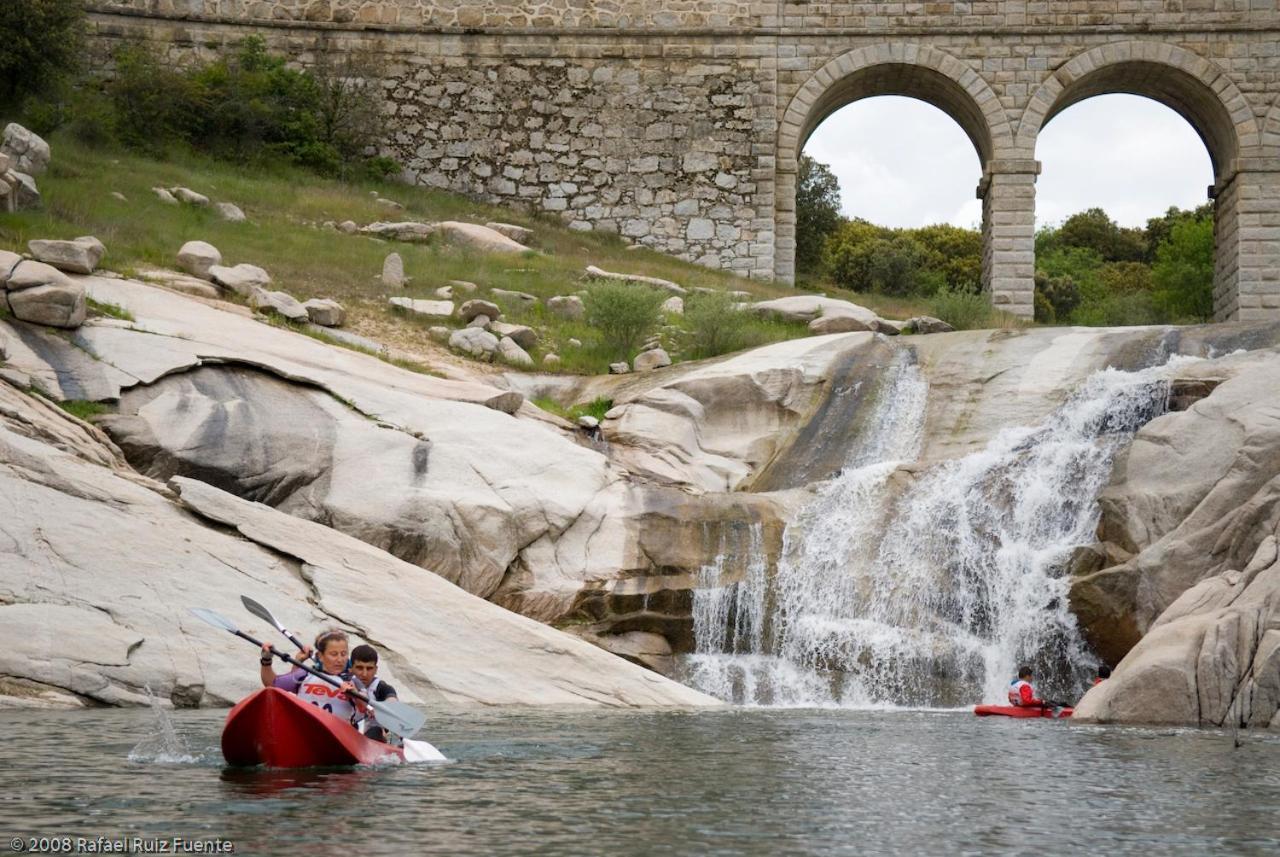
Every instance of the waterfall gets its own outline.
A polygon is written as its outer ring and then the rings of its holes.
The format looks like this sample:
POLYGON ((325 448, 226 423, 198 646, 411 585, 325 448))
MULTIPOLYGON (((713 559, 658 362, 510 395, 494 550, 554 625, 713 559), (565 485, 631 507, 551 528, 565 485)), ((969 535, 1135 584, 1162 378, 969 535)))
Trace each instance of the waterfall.
POLYGON ((1034 666, 1038 688, 1047 696, 1078 697, 1096 663, 1083 644, 1067 604, 1066 563, 1075 547, 1094 542, 1099 513, 1096 498, 1109 476, 1113 459, 1143 424, 1165 411, 1172 368, 1186 360, 1135 372, 1104 370, 1094 374, 1040 426, 1005 429, 975 453, 910 474, 900 467, 919 457, 928 385, 906 356, 887 372, 863 441, 839 476, 824 485, 787 531, 776 570, 771 576, 760 552, 740 580, 726 579, 724 568, 742 564, 723 554, 702 570, 694 597, 697 652, 689 658, 689 680, 700 689, 729 700, 751 704, 819 706, 951 706, 1003 700, 1005 686, 1022 662, 1034 666))

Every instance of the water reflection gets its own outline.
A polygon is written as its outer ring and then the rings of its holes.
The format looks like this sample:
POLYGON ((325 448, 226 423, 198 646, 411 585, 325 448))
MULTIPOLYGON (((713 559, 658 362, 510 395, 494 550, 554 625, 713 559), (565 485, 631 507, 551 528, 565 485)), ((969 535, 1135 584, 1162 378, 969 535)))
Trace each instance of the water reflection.
MULTIPOLYGON (((228 838, 241 854, 387 854, 704 855, 971 853, 1049 853, 1168 854, 1273 853, 1280 836, 1280 736, 1252 731, 1237 749, 1229 732, 1082 727, 1065 722, 980 720, 964 713, 732 710, 710 712, 485 711, 433 714, 431 739, 456 761, 447 765, 292 771, 226 768, 216 749, 223 712, 178 712, 172 726, 198 760, 190 764, 129 763, 128 754, 155 726, 146 711, 41 712, 44 728, 25 732, 30 740, 0 744, 0 829, 13 835, 142 835, 228 838)), ((10 735, 29 721, 29 713, 0 712, 0 728, 10 735)))

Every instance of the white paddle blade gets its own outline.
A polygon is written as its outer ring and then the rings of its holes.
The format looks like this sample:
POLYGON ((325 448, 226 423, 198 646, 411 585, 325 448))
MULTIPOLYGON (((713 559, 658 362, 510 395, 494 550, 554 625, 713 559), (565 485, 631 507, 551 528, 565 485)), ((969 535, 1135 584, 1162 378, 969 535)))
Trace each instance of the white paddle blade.
POLYGON ((392 732, 404 738, 410 738, 419 731, 426 721, 426 715, 404 703, 398 702, 379 703, 370 701, 371 705, 377 714, 378 723, 392 732))
POLYGON ((436 748, 428 742, 406 739, 403 743, 404 760, 409 763, 434 762, 448 761, 447 757, 436 748))
POLYGON ((242 595, 241 600, 243 604, 250 613, 274 626, 279 630, 283 630, 280 624, 265 606, 248 596, 242 595))
POLYGON ((234 633, 238 630, 236 626, 224 617, 214 611, 204 608, 189 608, 190 612, 197 617, 209 624, 224 630, 234 633))

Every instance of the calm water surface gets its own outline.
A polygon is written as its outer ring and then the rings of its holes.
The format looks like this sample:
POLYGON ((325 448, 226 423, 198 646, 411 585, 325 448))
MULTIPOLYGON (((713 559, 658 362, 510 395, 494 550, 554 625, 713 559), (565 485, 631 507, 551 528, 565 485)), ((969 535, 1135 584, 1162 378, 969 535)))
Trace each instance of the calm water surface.
POLYGON ((979 719, 963 713, 736 710, 716 712, 485 711, 433 716, 425 733, 453 762, 432 766, 292 772, 225 769, 216 744, 224 712, 177 712, 171 720, 190 759, 161 761, 171 752, 151 711, 1 712, 0 849, 14 838, 35 835, 220 837, 234 841, 237 855, 516 854, 684 855, 1092 853, 1157 855, 1280 854, 1280 734, 1243 733, 1238 749, 1229 733, 1077 726, 1062 722, 979 719))

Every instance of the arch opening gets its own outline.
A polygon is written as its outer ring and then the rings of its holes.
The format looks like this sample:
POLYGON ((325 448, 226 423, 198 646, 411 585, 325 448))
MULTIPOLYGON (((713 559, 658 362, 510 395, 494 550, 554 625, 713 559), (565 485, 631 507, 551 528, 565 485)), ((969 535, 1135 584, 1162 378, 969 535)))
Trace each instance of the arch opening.
MULTIPOLYGON (((892 44, 859 49, 833 59, 815 73, 798 89, 784 112, 778 139, 775 194, 775 277, 785 282, 795 282, 796 188, 798 165, 805 144, 819 125, 839 109, 858 101, 879 96, 897 96, 914 99, 936 107, 957 123, 975 149, 982 169, 1003 149, 1011 148, 1013 137, 1006 115, 988 84, 972 68, 938 49, 918 45, 892 44)), ((984 209, 984 243, 987 238, 984 209)))
MULTIPOLYGON (((1082 73, 1068 65, 1044 90, 1058 83, 1057 90, 1042 116, 1030 115, 1024 133, 1033 133, 1037 148, 1045 128, 1068 109, 1106 95, 1127 95, 1143 97, 1170 109, 1188 123, 1203 145, 1211 165, 1209 196, 1213 196, 1213 224, 1204 224, 1206 238, 1211 229, 1213 236, 1212 263, 1205 256, 1202 279, 1210 281, 1196 287, 1184 283, 1182 288, 1200 292, 1204 300, 1188 298, 1171 303, 1166 296, 1164 310, 1155 296, 1149 306, 1132 296, 1132 309, 1118 315, 1103 311, 1097 318, 1113 322, 1138 323, 1199 319, 1204 317, 1227 318, 1236 315, 1238 199, 1231 186, 1241 152, 1241 126, 1233 117, 1230 88, 1211 83, 1218 79, 1202 60, 1176 55, 1174 65, 1136 55, 1122 58, 1082 73), (1182 306, 1189 316, 1174 312, 1173 305, 1182 306), (1197 307, 1194 313, 1184 308, 1197 307)), ((1157 248, 1149 247, 1144 263, 1154 266, 1157 248)), ((1035 271, 1040 272, 1045 260, 1037 258, 1035 271)), ((1047 302, 1039 299, 1037 305, 1047 312, 1047 302)), ((1149 279, 1149 289, 1158 290, 1158 284, 1149 279)), ((1075 311, 1080 318, 1091 317, 1088 312, 1075 311)), ((1151 217, 1158 218, 1164 211, 1151 211, 1151 217)), ((1141 46, 1128 53, 1142 54, 1141 46)), ((1105 298, 1098 296, 1099 306, 1105 305, 1105 298)), ((1119 264, 1121 260, 1108 260, 1107 264, 1119 264)))

